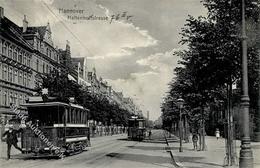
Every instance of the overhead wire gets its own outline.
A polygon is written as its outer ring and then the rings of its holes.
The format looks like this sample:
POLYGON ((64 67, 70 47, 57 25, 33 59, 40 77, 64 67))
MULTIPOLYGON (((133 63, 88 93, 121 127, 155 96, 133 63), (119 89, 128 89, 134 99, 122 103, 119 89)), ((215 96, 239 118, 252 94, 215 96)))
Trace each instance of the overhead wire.
MULTIPOLYGON (((50 8, 48 4, 47 4, 42 0, 41 1, 41 2, 48 10, 59 22, 60 20, 60 22, 67 31, 81 44, 84 49, 85 47, 86 52, 87 50, 88 52, 91 56, 95 56, 94 55, 90 50, 80 39, 81 38, 78 38, 76 34, 72 33, 74 32, 70 30, 70 29, 58 15, 50 8)), ((95 65, 94 66, 95 68, 95 65)))

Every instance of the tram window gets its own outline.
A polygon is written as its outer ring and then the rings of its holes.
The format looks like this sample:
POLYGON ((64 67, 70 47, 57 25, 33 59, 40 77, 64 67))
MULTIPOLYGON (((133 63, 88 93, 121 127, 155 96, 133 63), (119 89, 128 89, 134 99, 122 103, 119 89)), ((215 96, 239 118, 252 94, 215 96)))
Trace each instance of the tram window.
POLYGON ((81 111, 79 110, 78 110, 77 114, 78 118, 77 116, 77 122, 80 123, 81 123, 81 119, 80 115, 81 111))
POLYGON ((81 123, 84 123, 84 111, 81 111, 81 123))
POLYGON ((141 121, 139 121, 139 127, 144 127, 144 125, 142 124, 145 124, 141 121))
POLYGON ((67 112, 67 123, 71 123, 71 111, 69 109, 67 112))
POLYGON ((72 114, 72 123, 76 124, 74 123, 76 123, 76 118, 75 113, 76 111, 73 107, 72 114))
POLYGON ((51 125, 56 124, 63 123, 64 121, 64 108, 62 108, 55 106, 50 106, 44 107, 40 106, 42 107, 32 107, 28 108, 29 113, 29 120, 30 120, 35 123, 38 119, 39 123, 38 121, 39 126, 53 126, 51 125))

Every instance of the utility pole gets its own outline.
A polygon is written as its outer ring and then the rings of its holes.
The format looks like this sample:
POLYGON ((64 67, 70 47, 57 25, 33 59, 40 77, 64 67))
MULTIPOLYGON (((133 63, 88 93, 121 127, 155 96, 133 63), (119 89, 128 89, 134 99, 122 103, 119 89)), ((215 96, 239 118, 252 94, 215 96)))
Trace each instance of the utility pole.
POLYGON ((255 121, 256 125, 254 132, 254 141, 259 142, 260 142, 260 8, 259 4, 257 4, 258 10, 258 18, 257 23, 258 21, 257 28, 257 34, 256 43, 257 47, 258 61, 258 98, 257 105, 258 105, 255 117, 255 121))
POLYGON ((234 128, 233 115, 232 102, 231 97, 232 99, 232 80, 230 76, 229 81, 227 84, 227 110, 226 114, 227 122, 226 121, 227 126, 226 128, 227 136, 225 137, 226 139, 226 155, 224 160, 225 164, 225 166, 231 166, 236 164, 236 160, 237 160, 235 148, 234 137, 234 128))
POLYGON ((249 125, 250 121, 249 114, 249 101, 250 101, 248 93, 248 72, 247 51, 247 43, 246 39, 247 39, 246 33, 245 20, 245 0, 242 0, 242 36, 241 40, 242 48, 242 85, 241 106, 241 113, 242 111, 241 118, 242 123, 241 138, 240 154, 239 163, 239 168, 253 168, 253 153, 251 149, 250 138, 250 132, 249 125))
POLYGON ((201 132, 200 138, 201 136, 201 142, 200 149, 201 151, 205 151, 206 150, 205 135, 205 123, 204 116, 205 118, 204 113, 204 106, 202 106, 201 109, 201 129, 200 134, 201 132))

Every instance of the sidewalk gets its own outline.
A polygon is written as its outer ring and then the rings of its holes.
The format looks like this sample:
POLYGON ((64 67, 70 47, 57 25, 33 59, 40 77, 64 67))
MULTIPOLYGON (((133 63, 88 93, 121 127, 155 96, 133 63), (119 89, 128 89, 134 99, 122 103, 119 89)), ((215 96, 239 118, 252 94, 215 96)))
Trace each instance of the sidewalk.
MULTIPOLYGON (((206 137, 206 146, 207 150, 205 151, 194 151, 193 148, 192 142, 187 143, 183 143, 183 152, 179 152, 179 142, 170 143, 170 144, 174 157, 178 163, 182 166, 188 168, 219 168, 223 167, 224 163, 225 151, 225 139, 221 138, 218 141, 215 137, 207 136, 206 137)), ((254 168, 260 168, 260 142, 252 142, 251 144, 253 152, 254 158, 254 168)), ((240 141, 236 141, 236 147, 237 151, 236 155, 237 157, 237 161, 239 161, 240 141)), ((233 167, 239 167, 237 166, 239 165, 235 166, 233 167)))

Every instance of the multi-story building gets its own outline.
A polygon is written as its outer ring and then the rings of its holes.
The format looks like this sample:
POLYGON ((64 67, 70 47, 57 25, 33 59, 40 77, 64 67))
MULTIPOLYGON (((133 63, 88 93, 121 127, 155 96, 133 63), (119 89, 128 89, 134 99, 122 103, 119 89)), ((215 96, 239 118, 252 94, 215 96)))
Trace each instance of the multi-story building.
POLYGON ((23 26, 20 27, 16 24, 4 16, 4 9, 0 6, 0 105, 1 129, 3 132, 4 126, 8 125, 8 120, 14 117, 14 112, 10 108, 11 104, 15 104, 22 112, 26 114, 26 109, 20 106, 20 105, 25 103, 26 99, 30 96, 33 95, 36 85, 41 83, 41 79, 40 76, 49 73, 53 70, 57 70, 60 68, 59 63, 59 54, 56 48, 54 48, 51 35, 51 31, 49 23, 45 26, 35 27, 28 27, 28 21, 24 15, 23 26))
POLYGON ((0 113, 2 125, 8 124, 8 120, 12 118, 15 113, 10 109, 10 105, 14 104, 18 106, 22 112, 26 113, 26 110, 19 106, 24 103, 28 96, 33 94, 34 85, 33 82, 34 67, 33 66, 33 47, 23 38, 23 34, 20 27, 4 16, 4 9, 0 6, 0 113))
POLYGON ((49 23, 45 26, 32 27, 28 27, 28 20, 27 22, 26 17, 25 15, 23 22, 23 27, 21 27, 22 35, 25 40, 33 47, 32 63, 33 73, 33 81, 34 88, 36 84, 40 82, 40 75, 43 75, 49 73, 54 70, 58 71, 60 68, 60 57, 57 48, 55 48, 53 43, 51 34, 52 34, 49 23))
POLYGON ((123 108, 123 97, 124 99, 123 94, 122 92, 116 92, 116 91, 112 89, 111 97, 113 100, 114 101, 122 108, 123 108))
POLYGON ((89 87, 92 85, 88 82, 87 75, 87 59, 84 57, 74 57, 76 58, 71 58, 72 66, 75 71, 76 69, 76 71, 78 75, 78 84, 82 85, 84 87, 89 87))
POLYGON ((93 94, 99 94, 100 88, 100 83, 97 77, 95 68, 93 68, 93 71, 89 71, 87 77, 87 81, 92 85, 89 87, 89 91, 93 94))

